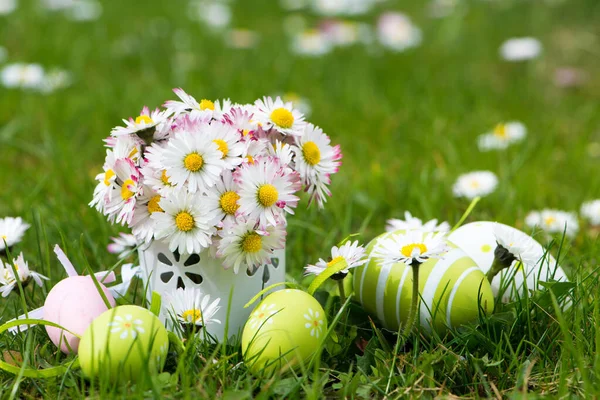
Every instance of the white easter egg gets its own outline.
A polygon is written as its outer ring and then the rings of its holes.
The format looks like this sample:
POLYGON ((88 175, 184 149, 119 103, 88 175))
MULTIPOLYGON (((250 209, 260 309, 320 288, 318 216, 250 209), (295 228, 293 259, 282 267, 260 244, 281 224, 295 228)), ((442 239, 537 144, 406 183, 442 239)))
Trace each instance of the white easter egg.
MULTIPOLYGON (((525 294, 526 288, 531 289, 537 288, 538 282, 551 280, 562 281, 569 281, 563 269, 558 265, 556 259, 549 253, 546 258, 535 265, 524 269, 520 262, 515 261, 509 269, 504 270, 493 279, 492 286, 495 295, 497 295, 501 287, 507 288, 502 295, 503 301, 511 301, 525 294), (513 276, 513 281, 506 281, 513 276)), ((487 273, 491 267, 494 259, 494 252, 497 245, 493 229, 496 222, 484 221, 479 221, 467 224, 457 229, 449 235, 448 240, 456 245, 472 258, 483 272, 487 273)), ((524 237, 530 238, 527 234, 512 227, 497 223, 504 228, 524 237)), ((531 238, 542 255, 544 252, 543 245, 531 238)))

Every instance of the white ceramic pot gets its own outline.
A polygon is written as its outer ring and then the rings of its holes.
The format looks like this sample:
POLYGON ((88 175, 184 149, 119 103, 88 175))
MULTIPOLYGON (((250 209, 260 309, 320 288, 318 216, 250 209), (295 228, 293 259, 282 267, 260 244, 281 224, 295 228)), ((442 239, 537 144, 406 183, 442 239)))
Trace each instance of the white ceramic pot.
MULTIPOLYGON (((154 241, 147 245, 139 248, 139 258, 142 269, 142 278, 149 300, 153 290, 162 296, 166 293, 181 287, 198 287, 206 294, 210 294, 211 299, 221 298, 220 309, 214 317, 220 320, 222 324, 213 324, 208 328, 208 332, 219 340, 224 338, 226 328, 229 338, 240 333, 253 308, 244 308, 245 304, 260 291, 273 284, 285 281, 285 249, 276 250, 271 259, 271 264, 249 269, 240 269, 239 273, 235 274, 232 269, 225 270, 220 261, 210 255, 208 251, 197 254, 187 255, 169 251, 168 243, 160 241, 154 241)), ((166 314, 163 309, 160 316, 164 323, 170 323, 170 319, 166 314)))

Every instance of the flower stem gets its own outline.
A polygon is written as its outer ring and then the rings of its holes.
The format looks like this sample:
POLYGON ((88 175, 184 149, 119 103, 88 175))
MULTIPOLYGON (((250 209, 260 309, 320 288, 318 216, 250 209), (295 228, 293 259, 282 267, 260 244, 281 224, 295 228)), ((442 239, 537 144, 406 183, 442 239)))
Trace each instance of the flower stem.
MULTIPOLYGON (((419 269, 420 263, 414 262, 411 267, 412 269, 413 280, 411 306, 409 312, 407 323, 402 336, 408 336, 412 330, 416 320, 417 320, 420 296, 419 295, 419 269)), ((418 334, 420 324, 417 324, 417 332, 418 334)))
POLYGON ((340 296, 340 300, 341 304, 344 304, 346 300, 345 291, 343 281, 343 279, 337 280, 339 292, 340 296))
POLYGON ((490 283, 491 284, 494 278, 502 269, 507 268, 500 262, 499 262, 497 258, 494 258, 492 265, 488 271, 486 275, 487 278, 490 283))

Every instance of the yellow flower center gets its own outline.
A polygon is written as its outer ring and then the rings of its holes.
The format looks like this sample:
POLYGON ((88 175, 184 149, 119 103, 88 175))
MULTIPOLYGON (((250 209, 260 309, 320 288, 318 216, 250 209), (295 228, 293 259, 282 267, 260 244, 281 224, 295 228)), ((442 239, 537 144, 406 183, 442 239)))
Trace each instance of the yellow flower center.
POLYGON ((214 110, 215 107, 214 102, 211 101, 206 99, 202 99, 199 104, 200 111, 201 110, 205 110, 209 109, 210 110, 214 110))
POLYGON ((503 124, 498 124, 494 129, 493 134, 494 132, 494 135, 502 139, 506 138, 507 134, 506 130, 506 126, 503 124))
POLYGON ((344 257, 342 256, 338 256, 334 258, 329 262, 327 263, 326 267, 329 268, 344 260, 344 257))
POLYGON ((184 159, 184 165, 186 169, 192 172, 196 172, 200 170, 202 168, 204 161, 202 157, 202 156, 197 153, 189 153, 184 159))
POLYGON ((553 216, 549 216, 544 219, 544 223, 549 226, 556 222, 556 218, 552 217, 553 216))
POLYGON ((136 154, 138 154, 138 150, 137 147, 134 147, 130 153, 129 152, 128 158, 133 159, 136 154))
POLYGON ((182 313, 182 318, 186 321, 192 323, 194 323, 202 320, 202 314, 200 310, 196 309, 192 309, 186 311, 182 313))
POLYGON ((480 182, 476 180, 472 180, 470 183, 470 186, 475 189, 480 187, 480 182))
POLYGON ((218 150, 222 152, 222 157, 220 158, 224 158, 227 156, 228 152, 228 143, 221 139, 216 139, 212 141, 218 146, 218 150))
POLYGON ((227 191, 221 195, 220 200, 220 207, 226 214, 230 215, 234 215, 240 206, 237 202, 240 198, 240 197, 236 192, 232 191, 227 191))
POLYGON ((104 184, 107 186, 109 186, 111 182, 110 183, 110 179, 114 176, 115 176, 115 172, 112 170, 110 169, 105 172, 104 184))
POLYGON ((251 155, 247 155, 246 157, 248 161, 248 163, 253 164, 254 164, 254 159, 251 155))
POLYGON ((148 124, 152 124, 153 122, 153 121, 149 116, 143 115, 139 115, 135 120, 135 124, 143 124, 141 123, 148 124))
POLYGON ((276 126, 286 129, 292 127, 294 122, 294 118, 291 112, 284 108, 278 108, 273 110, 270 116, 270 118, 276 126))
POLYGON ((427 247, 422 243, 414 243, 402 247, 401 252, 405 257, 411 257, 413 253, 413 251, 416 247, 419 251, 419 254, 423 254, 423 253, 427 252, 427 247))
POLYGON ((262 248, 262 240, 261 236, 254 232, 251 232, 244 237, 242 241, 242 250, 246 253, 254 253, 259 252, 262 248))
POLYGON ((166 185, 166 186, 170 186, 169 178, 166 173, 166 170, 163 170, 161 175, 161 179, 162 183, 166 185))
POLYGON ((248 135, 250 131, 248 129, 244 129, 242 132, 243 136, 247 136, 248 135))
POLYGON ((161 199, 161 195, 156 195, 149 200, 147 207, 149 213, 151 214, 155 212, 164 212, 164 210, 160 207, 159 203, 161 199))
POLYGON ((134 185, 134 181, 131 179, 127 179, 123 184, 122 188, 121 189, 121 196, 123 200, 127 200, 133 196, 134 196, 134 192, 132 192, 129 188, 130 185, 134 185))
POLYGON ((309 141, 304 144, 302 148, 303 156, 305 160, 309 165, 313 166, 319 163, 321 159, 321 155, 319 147, 312 141, 309 141))
POLYGON ((191 231, 193 229, 195 225, 195 221, 192 215, 186 211, 182 211, 177 214, 175 218, 175 222, 176 226, 180 231, 187 232, 191 231))
POLYGON ((276 203, 278 199, 278 192, 274 185, 268 184, 263 184, 258 191, 258 200, 260 204, 264 207, 269 207, 276 203))
POLYGON ((318 327, 319 323, 319 322, 318 320, 314 320, 313 322, 313 326, 316 327, 318 327))

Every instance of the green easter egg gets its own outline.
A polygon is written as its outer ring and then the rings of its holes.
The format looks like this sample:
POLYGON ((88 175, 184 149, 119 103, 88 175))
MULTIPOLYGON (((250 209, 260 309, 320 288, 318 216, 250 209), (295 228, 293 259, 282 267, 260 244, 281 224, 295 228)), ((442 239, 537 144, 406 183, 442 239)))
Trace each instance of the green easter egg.
POLYGON ((132 305, 124 305, 108 310, 95 319, 84 333, 79 346, 79 355, 81 369, 88 378, 102 377, 106 376, 111 382, 120 379, 135 380, 144 374, 160 370, 164 365, 169 344, 167 331, 161 321, 147 309, 132 305))
MULTIPOLYGON (((449 327, 453 328, 477 319, 480 307, 485 312, 492 312, 494 305, 494 298, 491 287, 485 276, 475 263, 465 252, 448 242, 450 249, 442 259, 429 259, 419 267, 419 292, 422 299, 420 306, 420 314, 417 319, 424 331, 430 333, 434 330, 441 334, 449 327)), ((377 317, 387 329, 396 331, 407 322, 412 296, 412 267, 400 262, 390 266, 383 266, 380 259, 372 257, 370 255, 378 241, 395 233, 405 233, 401 231, 383 233, 367 245, 368 262, 354 271, 354 290, 359 300, 367 312, 377 317)))
POLYGON ((315 298, 303 291, 292 289, 286 289, 269 294, 256 306, 245 325, 242 336, 242 347, 245 363, 253 374, 264 373, 269 374, 275 371, 296 367, 302 363, 307 364, 325 336, 327 329, 327 322, 324 310, 315 298))

